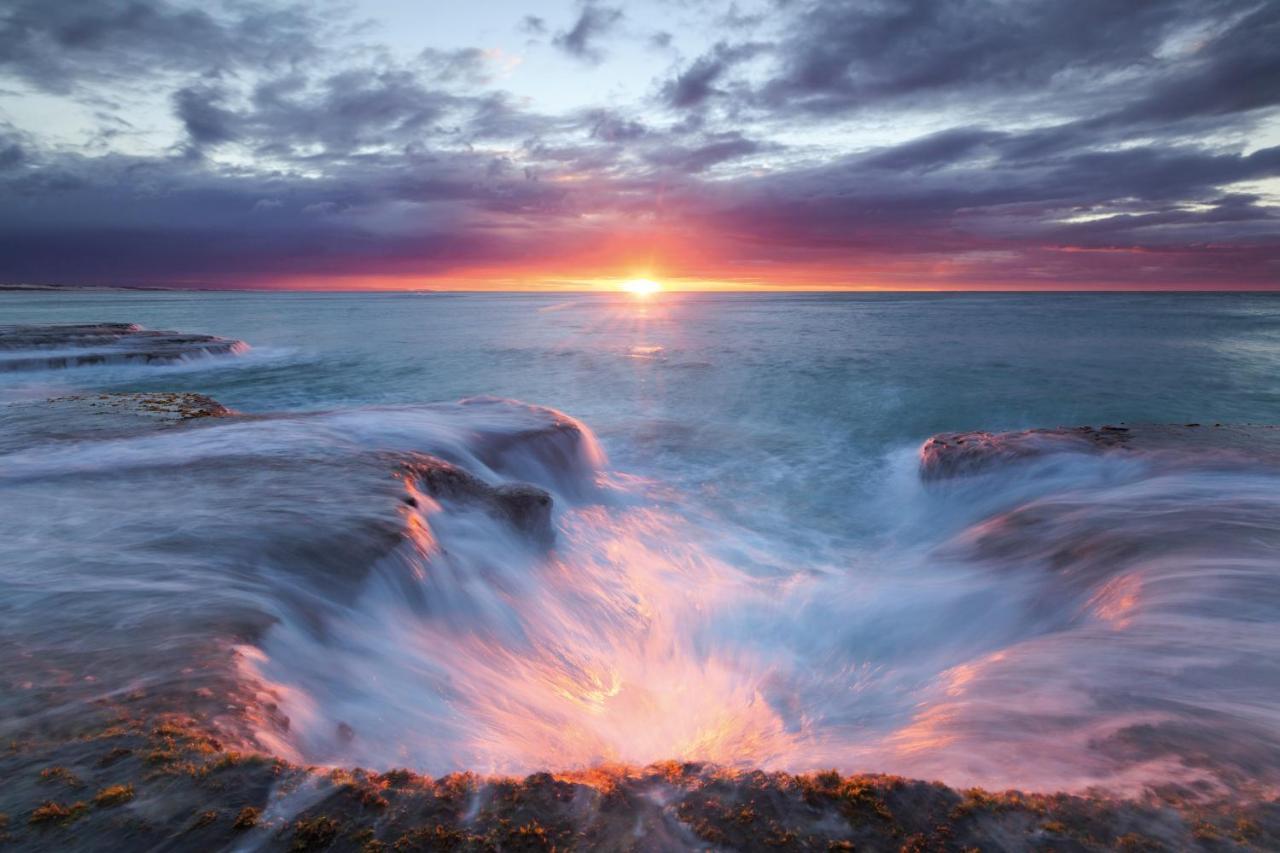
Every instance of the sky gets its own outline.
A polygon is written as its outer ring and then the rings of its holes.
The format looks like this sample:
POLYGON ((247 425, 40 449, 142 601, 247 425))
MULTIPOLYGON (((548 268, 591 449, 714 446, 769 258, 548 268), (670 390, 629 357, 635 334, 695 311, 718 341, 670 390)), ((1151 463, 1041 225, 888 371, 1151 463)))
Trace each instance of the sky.
POLYGON ((1280 285, 1280 6, 1277 0, 637 0, 260 2, 256 0, 0 0, 0 283, 228 288, 597 289, 642 276, 671 289, 1274 289, 1280 285))

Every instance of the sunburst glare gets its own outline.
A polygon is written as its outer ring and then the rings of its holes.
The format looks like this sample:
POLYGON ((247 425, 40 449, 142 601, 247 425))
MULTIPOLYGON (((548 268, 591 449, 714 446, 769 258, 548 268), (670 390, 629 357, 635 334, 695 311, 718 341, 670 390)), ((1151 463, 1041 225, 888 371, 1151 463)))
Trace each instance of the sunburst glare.
POLYGON ((625 281, 621 286, 621 290, 638 297, 649 297, 661 291, 662 287, 658 282, 647 278, 636 278, 625 281))

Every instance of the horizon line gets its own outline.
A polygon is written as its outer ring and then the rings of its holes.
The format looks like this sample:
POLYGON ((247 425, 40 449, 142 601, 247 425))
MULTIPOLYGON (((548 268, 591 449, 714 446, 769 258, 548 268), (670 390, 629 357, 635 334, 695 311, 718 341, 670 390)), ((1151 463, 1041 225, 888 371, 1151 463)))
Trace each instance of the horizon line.
MULTIPOLYGON (((973 294, 1141 294, 1178 293, 1183 294, 1280 293, 1280 284, 1259 286, 1199 287, 1012 287, 869 287, 809 287, 665 288, 648 298, 659 298, 663 295, 690 294, 739 295, 748 294, 946 294, 950 293, 973 294)), ((493 288, 325 288, 137 285, 16 285, 0 284, 0 293, 47 293, 61 291, 108 291, 186 293, 357 294, 527 295, 531 294, 556 295, 636 297, 623 290, 598 288, 541 288, 531 287, 507 289, 493 288)))

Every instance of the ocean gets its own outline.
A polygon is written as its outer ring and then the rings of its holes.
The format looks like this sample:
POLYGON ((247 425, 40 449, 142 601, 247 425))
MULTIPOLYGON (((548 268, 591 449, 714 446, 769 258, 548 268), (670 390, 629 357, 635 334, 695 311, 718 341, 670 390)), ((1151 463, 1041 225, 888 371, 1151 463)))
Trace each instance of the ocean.
POLYGON ((300 762, 506 773, 676 759, 772 769, 888 772, 960 785, 1130 792, 1168 780, 1235 791, 1277 781, 1280 759, 1280 465, 1250 438, 1100 454, 1067 444, 946 478, 921 477, 921 446, 935 433, 1166 424, 1197 431, 1280 422, 1280 297, 1242 294, 597 294, 35 292, 0 292, 0 324, 126 323, 243 341, 248 347, 164 363, 30 364, 31 349, 0 353, 0 648, 0 733, 68 725, 98 701, 142 690, 156 702, 215 701, 246 741, 300 762), (157 391, 204 393, 238 414, 169 429, 91 433, 92 414, 31 426, 32 413, 49 398, 157 391), (550 495, 549 540, 492 511, 489 488, 529 482, 550 495), (470 503, 430 492, 422 458, 443 459, 480 479, 470 503))

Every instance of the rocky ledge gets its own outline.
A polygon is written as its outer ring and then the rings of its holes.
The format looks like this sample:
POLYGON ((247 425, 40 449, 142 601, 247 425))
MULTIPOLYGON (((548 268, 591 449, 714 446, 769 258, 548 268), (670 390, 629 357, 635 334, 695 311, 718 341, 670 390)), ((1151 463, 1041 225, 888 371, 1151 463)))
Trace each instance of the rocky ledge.
POLYGON ((147 392, 67 395, 43 400, 14 402, 3 406, 3 431, 0 435, 0 451, 16 450, 29 445, 32 435, 44 440, 70 440, 90 438, 108 438, 167 428, 205 419, 231 417, 234 412, 203 394, 180 392, 147 392))
POLYGON ((20 371, 116 364, 166 364, 203 356, 235 354, 248 350, 245 342, 210 335, 181 333, 175 331, 149 330, 132 323, 104 323, 98 324, 44 325, 0 325, 0 371, 20 371))
MULTIPOLYGON (((4 407, 5 436, 0 438, 0 450, 23 446, 30 436, 58 440, 97 439, 140 434, 168 428, 190 426, 213 419, 267 421, 272 415, 243 415, 202 394, 189 392, 119 392, 60 396, 45 400, 14 402, 4 407)), ((400 473, 407 487, 446 504, 481 508, 544 545, 554 539, 551 523, 552 497, 546 490, 527 483, 505 483, 494 486, 457 465, 428 453, 389 454, 386 463, 400 473)), ((564 440, 577 426, 562 417, 550 417, 543 428, 526 427, 511 435, 484 436, 484 448, 496 443, 504 452, 564 440)), ((416 507, 418 500, 411 493, 402 497, 403 502, 416 507)), ((569 435, 568 439, 581 440, 581 435, 569 435)), ((484 401, 492 406, 503 401, 484 401)))
POLYGON ((1115 425, 1065 427, 999 432, 976 431, 939 434, 926 440, 920 450, 920 472, 923 479, 937 480, 986 472, 1000 465, 1042 458, 1057 453, 1096 454, 1112 452, 1159 452, 1193 450, 1198 454, 1210 454, 1217 463, 1233 455, 1255 461, 1280 462, 1280 427, 1272 425, 1206 424, 1121 424, 1115 425))
POLYGON ((1272 850, 1280 848, 1280 801, 1262 800, 1247 804, 1184 799, 1175 793, 1154 793, 1141 800, 1119 801, 1099 795, 1032 794, 966 789, 881 775, 799 774, 736 771, 704 764, 667 762, 643 767, 614 767, 513 778, 457 773, 432 779, 403 769, 384 772, 295 766, 271 756, 228 751, 199 718, 172 716, 143 720, 104 706, 111 722, 59 743, 13 741, 0 757, 0 841, 7 850, 161 850, 420 851, 685 850, 922 851, 1035 850, 1047 851, 1272 850))
MULTIPOLYGON (((554 536, 551 521, 552 499, 549 493, 533 485, 522 483, 491 485, 457 466, 440 459, 419 453, 415 458, 402 464, 407 483, 420 489, 433 498, 443 502, 482 507, 491 515, 507 522, 517 530, 530 536, 540 543, 549 544, 554 536)), ((411 493, 402 500, 415 508, 419 502, 411 493)))

